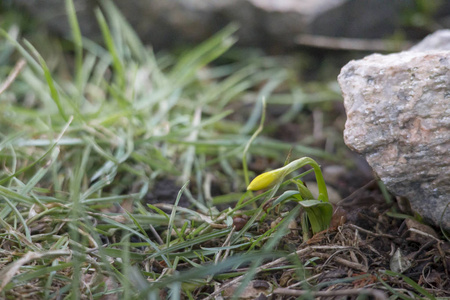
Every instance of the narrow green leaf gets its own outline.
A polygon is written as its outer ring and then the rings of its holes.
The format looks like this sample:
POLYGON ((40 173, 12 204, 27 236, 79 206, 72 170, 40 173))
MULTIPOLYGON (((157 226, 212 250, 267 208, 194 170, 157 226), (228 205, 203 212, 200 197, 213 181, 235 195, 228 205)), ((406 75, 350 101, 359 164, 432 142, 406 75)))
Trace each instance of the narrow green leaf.
POLYGON ((61 116, 64 120, 66 122, 70 121, 65 112, 65 110, 61 102, 58 90, 57 90, 51 73, 45 61, 39 53, 34 47, 33 45, 26 40, 24 42, 25 44, 30 50, 38 60, 41 66, 50 91, 51 97, 56 105, 61 116))
POLYGON ((107 23, 100 9, 96 9, 95 13, 103 35, 104 40, 110 55, 111 55, 114 68, 117 82, 119 87, 123 89, 125 82, 125 77, 123 64, 119 56, 113 39, 107 23))
POLYGON ((434 296, 421 286, 410 278, 402 274, 398 273, 388 270, 384 270, 384 273, 390 276, 397 277, 401 277, 403 280, 417 291, 426 297, 428 298, 426 299, 436 300, 435 296, 434 296))
POLYGON ((83 76, 82 72, 83 62, 83 52, 82 37, 77 18, 74 5, 73 0, 66 0, 66 10, 68 17, 74 43, 75 47, 75 73, 76 83, 78 90, 81 96, 82 90, 82 86, 83 76))

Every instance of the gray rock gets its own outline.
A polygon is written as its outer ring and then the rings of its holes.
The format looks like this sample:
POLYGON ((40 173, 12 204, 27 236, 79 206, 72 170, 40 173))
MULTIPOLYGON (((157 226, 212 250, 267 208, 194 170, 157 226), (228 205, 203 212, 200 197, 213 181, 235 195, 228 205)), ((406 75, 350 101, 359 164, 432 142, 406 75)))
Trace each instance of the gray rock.
POLYGON ((385 38, 395 33, 395 29, 401 27, 402 13, 408 10, 414 10, 415 5, 414 1, 382 0, 351 0, 349 1, 342 1, 342 3, 319 14, 311 21, 308 30, 310 34, 322 35, 326 36, 369 39, 378 38, 376 39, 385 38))
POLYGON ((369 164, 391 192, 409 199, 412 208, 433 225, 442 225, 446 230, 450 229, 450 51, 427 51, 423 52, 409 51, 387 55, 374 54, 357 61, 352 61, 342 68, 338 80, 342 90, 347 117, 344 133, 345 142, 352 149, 364 155, 369 164))
MULTIPOLYGON (((382 38, 394 34, 396 28, 400 27, 401 12, 415 8, 415 0, 304 0, 300 1, 292 0, 229 0, 225 1, 219 0, 117 0, 113 1, 144 42, 152 44, 156 49, 168 47, 178 44, 203 41, 232 21, 241 25, 238 34, 240 44, 270 48, 282 48, 295 46, 295 37, 299 34, 323 35, 337 37, 370 38, 382 38)), ((65 12, 65 1, 57 0, 14 0, 14 4, 24 8, 48 25, 51 30, 65 36, 69 35, 70 31, 65 12)), ((92 39, 100 39, 100 33, 93 10, 102 0, 74 0, 80 25, 83 35, 92 39)))
POLYGON ((425 51, 434 50, 450 50, 450 30, 448 29, 442 29, 444 30, 439 30, 434 33, 429 35, 425 38, 419 43, 409 49, 409 51, 421 52, 425 51))

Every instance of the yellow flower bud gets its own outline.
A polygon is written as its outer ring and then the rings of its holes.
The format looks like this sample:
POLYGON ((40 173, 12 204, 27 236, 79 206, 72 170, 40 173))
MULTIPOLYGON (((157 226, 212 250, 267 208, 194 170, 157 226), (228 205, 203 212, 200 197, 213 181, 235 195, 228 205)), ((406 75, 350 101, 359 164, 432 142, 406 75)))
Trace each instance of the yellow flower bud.
POLYGON ((255 178, 252 181, 247 188, 247 190, 251 190, 255 191, 272 187, 281 179, 284 177, 284 172, 283 167, 279 169, 273 170, 259 175, 255 178))

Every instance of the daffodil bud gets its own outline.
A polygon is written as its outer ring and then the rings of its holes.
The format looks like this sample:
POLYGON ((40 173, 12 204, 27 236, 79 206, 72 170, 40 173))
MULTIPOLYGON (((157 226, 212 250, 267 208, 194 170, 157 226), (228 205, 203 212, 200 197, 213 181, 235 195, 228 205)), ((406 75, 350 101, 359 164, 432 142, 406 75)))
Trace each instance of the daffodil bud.
MULTIPOLYGON (((248 185, 247 190, 251 190, 255 191, 259 190, 273 187, 277 184, 282 182, 285 176, 294 171, 306 165, 311 165, 313 168, 315 173, 319 191, 319 195, 318 200, 328 202, 328 196, 327 192, 326 185, 321 172, 320 167, 314 160, 308 157, 303 157, 292 162, 281 168, 276 169, 262 174, 253 179, 253 181, 248 185)), ((308 198, 312 198, 308 189, 302 186, 300 192, 308 191, 309 192, 305 194, 308 198)))
POLYGON ((285 175, 284 168, 279 168, 281 169, 276 169, 259 175, 255 178, 252 181, 249 185, 248 184, 247 190, 251 190, 255 191, 264 189, 272 187, 276 185, 279 181, 283 179, 285 175))

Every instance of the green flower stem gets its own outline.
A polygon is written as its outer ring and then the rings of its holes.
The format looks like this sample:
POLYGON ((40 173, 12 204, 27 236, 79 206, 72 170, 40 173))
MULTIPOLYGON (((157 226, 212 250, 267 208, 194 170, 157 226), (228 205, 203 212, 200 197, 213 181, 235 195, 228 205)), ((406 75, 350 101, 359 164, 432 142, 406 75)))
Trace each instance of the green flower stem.
POLYGON ((320 167, 312 158, 307 157, 303 157, 303 158, 298 159, 290 163, 281 169, 286 169, 285 175, 286 175, 306 165, 311 165, 313 169, 315 174, 319 192, 318 200, 324 201, 325 202, 329 202, 328 197, 327 189, 326 186, 320 167))

